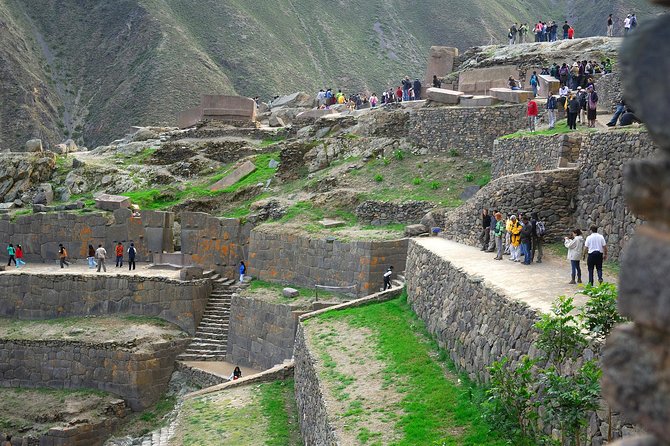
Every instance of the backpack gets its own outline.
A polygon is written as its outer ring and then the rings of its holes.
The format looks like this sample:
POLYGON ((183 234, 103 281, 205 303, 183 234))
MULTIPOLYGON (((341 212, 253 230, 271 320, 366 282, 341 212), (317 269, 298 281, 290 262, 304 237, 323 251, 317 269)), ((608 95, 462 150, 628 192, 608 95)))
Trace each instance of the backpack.
POLYGON ((551 110, 557 108, 557 101, 555 97, 554 96, 550 96, 547 102, 547 106, 546 108, 551 110))
POLYGON ((546 229, 545 225, 543 221, 537 221, 536 224, 536 236, 541 237, 543 237, 546 233, 546 229))
POLYGON ((130 247, 128 251, 129 255, 130 258, 134 258, 136 254, 136 249, 134 247, 130 247))
POLYGON ((532 77, 531 75, 530 82, 531 86, 536 86, 538 82, 537 79, 537 78, 534 74, 532 77))
POLYGON ((637 26, 637 20, 635 16, 634 15, 631 19, 630 23, 630 27, 632 28, 637 26))

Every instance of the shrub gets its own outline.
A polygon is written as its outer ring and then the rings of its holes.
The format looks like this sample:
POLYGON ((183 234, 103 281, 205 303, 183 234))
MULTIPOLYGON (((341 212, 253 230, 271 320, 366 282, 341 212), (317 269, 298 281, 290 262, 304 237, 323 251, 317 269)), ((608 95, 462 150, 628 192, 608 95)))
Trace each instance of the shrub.
POLYGON ((580 308, 580 319, 587 330, 595 337, 602 339, 606 338, 616 324, 627 321, 617 312, 617 290, 615 285, 610 283, 604 283, 598 286, 592 286, 587 284, 581 293, 589 297, 585 305, 580 308))
POLYGON ((383 176, 381 174, 377 174, 374 176, 374 180, 377 182, 382 182, 383 180, 383 176))
POLYGON ((448 152, 451 157, 456 157, 460 156, 460 154, 458 150, 453 148, 448 151, 450 152, 448 152))
POLYGON ((441 183, 437 181, 432 181, 431 180, 430 187, 432 190, 436 190, 440 188, 441 187, 441 183))
POLYGON ((384 165, 384 166, 388 166, 390 164, 390 160, 388 158, 384 157, 382 160, 382 161, 384 165))
POLYGON ((474 175, 470 173, 469 173, 465 175, 464 178, 466 182, 473 182, 474 180, 474 175))
POLYGON ((405 152, 401 150, 397 150, 394 152, 394 156, 396 160, 401 161, 405 158, 405 152))
POLYGON ((423 180, 422 178, 416 177, 414 178, 413 178, 412 182, 414 185, 418 185, 422 184, 423 180))
POLYGON ((565 296, 561 296, 552 305, 551 312, 543 314, 535 326, 540 332, 537 342, 537 346, 545 352, 547 361, 551 361, 561 372, 561 366, 567 359, 575 356, 585 348, 588 342, 578 323, 577 317, 572 314, 575 307, 573 303, 573 298, 569 298, 565 296))

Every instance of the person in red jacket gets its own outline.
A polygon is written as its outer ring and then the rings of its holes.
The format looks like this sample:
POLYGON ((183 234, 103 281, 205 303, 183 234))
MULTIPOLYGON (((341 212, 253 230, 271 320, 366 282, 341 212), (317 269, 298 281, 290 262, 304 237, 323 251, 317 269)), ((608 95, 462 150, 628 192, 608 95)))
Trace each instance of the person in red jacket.
POLYGON ((399 86, 398 86, 395 93, 396 95, 396 102, 400 102, 402 101, 403 93, 402 88, 399 86))
POLYGON ((574 39, 574 35, 575 31, 573 27, 571 25, 570 28, 568 30, 568 39, 570 39, 570 40, 574 39))
POLYGON ((527 106, 527 114, 529 129, 533 133, 535 130, 536 120, 539 112, 538 110, 538 106, 534 99, 535 98, 530 97, 527 106))

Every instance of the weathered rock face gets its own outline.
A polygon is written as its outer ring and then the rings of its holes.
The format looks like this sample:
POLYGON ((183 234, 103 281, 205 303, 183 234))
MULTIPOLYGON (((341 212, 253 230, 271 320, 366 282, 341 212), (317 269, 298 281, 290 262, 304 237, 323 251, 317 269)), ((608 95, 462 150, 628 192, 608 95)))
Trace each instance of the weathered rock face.
POLYGON ((599 103, 598 101, 599 108, 609 111, 614 111, 622 98, 622 89, 620 73, 618 71, 601 76, 595 83, 595 88, 599 97, 599 103))
POLYGON ((420 222, 424 215, 435 207, 434 203, 419 201, 413 201, 398 203, 392 202, 370 201, 364 202, 357 206, 354 212, 358 219, 360 221, 377 226, 381 226, 395 223, 410 224, 420 222))
POLYGON ((544 239, 551 241, 559 239, 574 229, 574 205, 577 194, 579 170, 573 168, 511 175, 492 181, 462 206, 454 210, 448 210, 445 218, 443 235, 449 239, 474 246, 480 246, 479 238, 481 231, 481 213, 483 208, 496 209, 506 215, 520 211, 526 213, 537 212, 541 220, 545 222, 547 233, 544 239))
POLYGON ((4 154, 0 166, 0 202, 5 202, 12 201, 20 197, 25 193, 36 188, 38 184, 44 183, 50 179, 56 167, 55 158, 55 154, 48 152, 42 152, 33 154, 4 154))

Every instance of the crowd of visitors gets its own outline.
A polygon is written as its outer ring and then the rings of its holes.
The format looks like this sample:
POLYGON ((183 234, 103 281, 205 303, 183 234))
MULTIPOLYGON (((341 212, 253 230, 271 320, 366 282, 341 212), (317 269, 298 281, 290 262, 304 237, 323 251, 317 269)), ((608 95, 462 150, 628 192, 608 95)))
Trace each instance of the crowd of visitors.
MULTIPOLYGON (((542 264, 544 239, 547 231, 545 224, 539 217, 537 212, 533 212, 529 215, 519 211, 509 213, 506 217, 498 210, 483 209, 481 216, 482 228, 480 239, 482 245, 481 251, 496 253, 495 260, 503 260, 503 256, 509 255, 509 261, 529 265, 534 262, 542 264)), ((598 233, 598 227, 593 225, 590 229, 591 234, 584 240, 580 229, 574 229, 571 234, 565 237, 564 246, 568 249, 567 258, 571 263, 571 279, 570 284, 582 283, 580 260, 586 260, 589 273, 589 283, 593 286, 594 278, 594 270, 596 270, 599 282, 603 282, 602 266, 607 257, 607 245, 604 237, 598 233)))
MULTIPOLYGON (((90 243, 87 250, 87 260, 89 269, 97 269, 97 272, 103 271, 106 272, 106 266, 105 261, 107 257, 107 252, 103 245, 99 244, 97 249, 90 243)), ((128 270, 136 270, 136 261, 137 251, 132 241, 126 250, 122 242, 118 242, 115 247, 116 263, 116 267, 123 267, 123 260, 126 253, 128 262, 128 270)), ((7 246, 8 260, 7 267, 13 263, 18 268, 25 265, 24 256, 24 250, 20 244, 15 246, 11 243, 7 246)), ((58 261, 61 269, 69 267, 71 263, 68 252, 62 243, 58 245, 58 261)))
MULTIPOLYGON (((528 23, 515 23, 509 28, 507 37, 510 45, 525 43, 527 40, 537 42, 553 42, 558 40, 559 32, 559 26, 554 20, 547 22, 540 20, 535 24, 529 27, 528 23), (529 33, 533 33, 534 39, 529 39, 527 37, 529 33)), ((627 35, 637 27, 638 23, 635 13, 630 13, 621 23, 623 29, 624 35, 627 35)), ((566 20, 560 27, 563 40, 575 39, 575 28, 566 20)), ((614 27, 616 20, 613 16, 613 14, 609 14, 606 21, 606 34, 609 38, 614 36, 614 27)))
MULTIPOLYGON (((340 89, 334 94, 332 88, 322 89, 316 94, 317 108, 322 109, 328 109, 335 105, 346 105, 349 110, 356 110, 368 108, 374 108, 384 105, 417 100, 421 100, 422 82, 417 78, 411 80, 409 76, 406 76, 397 87, 388 89, 382 92, 380 96, 375 92, 370 94, 364 93, 355 93, 348 96, 340 89)), ((437 76, 433 76, 432 86, 439 88, 441 83, 437 76)))

